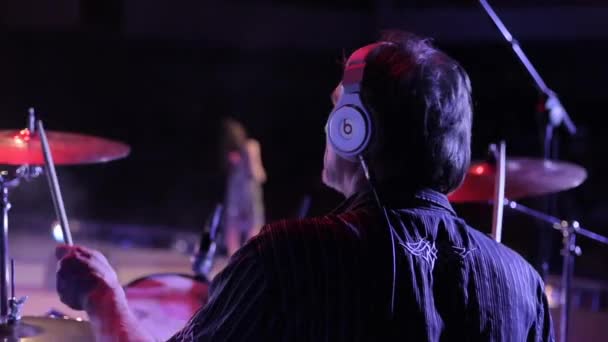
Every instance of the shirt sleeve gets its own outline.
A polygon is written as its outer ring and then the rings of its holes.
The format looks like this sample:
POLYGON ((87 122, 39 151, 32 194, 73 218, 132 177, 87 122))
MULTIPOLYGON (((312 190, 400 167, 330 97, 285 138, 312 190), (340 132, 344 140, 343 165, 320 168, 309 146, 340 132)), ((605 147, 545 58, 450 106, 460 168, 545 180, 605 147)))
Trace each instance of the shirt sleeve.
POLYGON ((536 321, 533 327, 534 332, 530 331, 528 337, 528 341, 547 342, 554 342, 555 340, 553 326, 547 297, 544 290, 544 283, 539 279, 537 289, 537 310, 536 321))
POLYGON ((271 321, 269 315, 271 307, 266 289, 267 285, 262 264, 257 252, 254 239, 242 247, 230 260, 225 269, 216 276, 210 286, 208 303, 195 314, 184 328, 170 339, 169 342, 212 341, 252 341, 268 335, 271 321))

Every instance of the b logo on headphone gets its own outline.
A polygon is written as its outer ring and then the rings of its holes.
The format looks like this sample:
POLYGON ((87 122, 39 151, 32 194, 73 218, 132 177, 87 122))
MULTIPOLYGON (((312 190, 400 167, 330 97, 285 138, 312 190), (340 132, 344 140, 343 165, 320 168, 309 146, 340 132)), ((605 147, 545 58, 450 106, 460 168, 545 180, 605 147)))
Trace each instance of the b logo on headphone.
POLYGON ((353 129, 352 125, 349 119, 347 118, 346 118, 342 120, 342 136, 347 139, 350 139, 353 129))
POLYGON ((327 126, 327 131, 328 139, 337 154, 343 158, 348 160, 355 161, 359 155, 365 151, 369 144, 373 130, 372 117, 361 101, 360 95, 361 83, 365 67, 365 62, 367 55, 377 47, 381 45, 390 44, 386 42, 380 42, 360 48, 351 55, 345 68, 343 78, 341 83, 344 90, 342 95, 328 119, 327 126))

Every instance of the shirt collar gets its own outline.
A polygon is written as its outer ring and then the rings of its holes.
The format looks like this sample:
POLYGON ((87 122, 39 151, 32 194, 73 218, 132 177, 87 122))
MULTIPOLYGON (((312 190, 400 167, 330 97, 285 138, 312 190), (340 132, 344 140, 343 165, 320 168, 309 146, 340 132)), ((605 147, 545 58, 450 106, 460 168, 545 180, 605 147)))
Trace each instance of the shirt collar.
MULTIPOLYGON (((390 196, 385 197, 380 193, 380 198, 384 205, 392 209, 405 209, 417 207, 437 208, 445 210, 455 216, 456 214, 446 195, 431 189, 422 189, 412 192, 405 192, 390 196)), ((376 205, 371 189, 365 189, 354 194, 347 198, 331 212, 334 213, 339 213, 356 210, 363 207, 374 206, 376 205)))

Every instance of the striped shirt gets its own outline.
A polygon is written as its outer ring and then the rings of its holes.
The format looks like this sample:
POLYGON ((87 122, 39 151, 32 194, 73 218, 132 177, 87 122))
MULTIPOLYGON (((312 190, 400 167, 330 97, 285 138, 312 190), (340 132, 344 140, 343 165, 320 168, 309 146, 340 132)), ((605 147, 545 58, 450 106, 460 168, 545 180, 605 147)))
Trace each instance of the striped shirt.
POLYGON ((211 283, 209 301, 171 341, 553 341, 552 323, 542 281, 534 269, 518 254, 469 226, 457 216, 444 195, 428 189, 388 202, 388 214, 395 234, 395 298, 391 301, 393 284, 393 250, 387 224, 367 192, 349 198, 337 211, 326 216, 299 220, 286 220, 265 226, 260 234, 249 242, 232 257, 228 265, 211 283))

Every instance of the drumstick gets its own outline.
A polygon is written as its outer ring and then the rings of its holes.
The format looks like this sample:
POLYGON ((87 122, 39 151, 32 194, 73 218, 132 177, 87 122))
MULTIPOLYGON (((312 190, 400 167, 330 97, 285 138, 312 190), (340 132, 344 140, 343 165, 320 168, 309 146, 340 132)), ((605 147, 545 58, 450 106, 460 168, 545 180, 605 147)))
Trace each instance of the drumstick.
POLYGON ((42 150, 44 157, 47 177, 57 218, 59 220, 62 231, 64 243, 68 245, 73 245, 72 239, 63 201, 56 173, 52 156, 46 135, 44 129, 42 121, 38 119, 37 124, 37 129, 41 142, 42 150))
POLYGON ((504 202, 504 195, 506 172, 506 145, 504 141, 501 141, 498 150, 498 157, 496 163, 496 176, 495 180, 493 216, 492 233, 493 238, 498 242, 501 243, 502 231, 503 208, 504 202))

